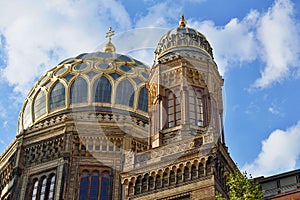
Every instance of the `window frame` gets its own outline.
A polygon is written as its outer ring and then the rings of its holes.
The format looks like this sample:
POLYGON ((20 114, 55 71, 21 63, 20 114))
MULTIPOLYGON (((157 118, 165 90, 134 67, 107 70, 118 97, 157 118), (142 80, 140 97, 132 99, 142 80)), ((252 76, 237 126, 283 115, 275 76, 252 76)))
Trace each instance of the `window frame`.
POLYGON ((190 87, 188 91, 188 115, 189 123, 192 125, 200 127, 204 127, 206 125, 205 116, 206 115, 205 110, 206 102, 204 93, 204 89, 199 87, 190 87))
POLYGON ((45 199, 49 200, 53 200, 55 195, 56 183, 56 174, 52 172, 45 174, 41 174, 40 176, 36 176, 32 178, 32 184, 30 184, 30 193, 29 195, 31 200, 45 200, 45 199), (53 187, 51 190, 51 186, 53 187), (52 197, 50 196, 52 193, 52 197))
POLYGON ((182 120, 181 113, 182 115, 181 108, 181 93, 179 89, 178 89, 174 91, 176 92, 168 91, 167 94, 167 102, 166 100, 167 106, 167 127, 170 128, 181 125, 181 118, 182 120))

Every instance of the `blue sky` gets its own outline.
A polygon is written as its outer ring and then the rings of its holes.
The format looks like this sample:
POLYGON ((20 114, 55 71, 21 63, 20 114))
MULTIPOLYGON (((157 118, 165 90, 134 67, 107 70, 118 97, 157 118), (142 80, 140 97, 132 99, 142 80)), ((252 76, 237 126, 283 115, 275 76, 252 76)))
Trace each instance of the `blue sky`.
POLYGON ((177 27, 179 15, 184 13, 187 21, 187 26, 195 28, 206 35, 213 48, 215 59, 224 78, 225 135, 230 154, 241 169, 246 170, 254 176, 264 175, 266 176, 298 168, 300 167, 300 105, 300 92, 298 88, 300 81, 300 2, 295 0, 253 0, 249 1, 229 0, 190 0, 182 1, 128 0, 120 1, 108 0, 96 1, 64 0, 39 1, 29 0, 18 1, 14 0, 8 1, 0 0, 0 94, 0 153, 12 141, 16 134, 16 128, 19 111, 27 93, 42 74, 66 58, 75 56, 83 52, 91 52, 99 49, 105 41, 105 34, 111 25, 117 34, 113 41, 119 53, 127 53, 151 65, 154 49, 160 36, 169 29, 177 27))

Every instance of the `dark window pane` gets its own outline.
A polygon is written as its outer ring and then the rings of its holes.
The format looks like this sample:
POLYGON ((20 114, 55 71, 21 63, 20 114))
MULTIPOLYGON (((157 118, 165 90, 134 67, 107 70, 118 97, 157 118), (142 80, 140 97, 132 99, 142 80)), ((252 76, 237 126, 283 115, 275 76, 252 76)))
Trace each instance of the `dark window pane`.
POLYGON ((45 93, 43 91, 39 91, 39 92, 34 101, 34 110, 35 118, 37 118, 43 115, 44 113, 45 115, 46 109, 46 100, 45 93))
POLYGON ((90 199, 98 199, 99 193, 99 174, 98 172, 94 172, 92 176, 91 182, 90 193, 90 199))
POLYGON ((32 122, 31 108, 30 103, 31 102, 27 101, 24 111, 23 116, 23 124, 25 127, 29 126, 32 122))
POLYGON ((120 69, 125 72, 127 72, 131 71, 131 68, 129 66, 123 65, 119 67, 121 68, 120 69))
POLYGON ((63 84, 58 82, 52 89, 50 93, 50 108, 51 110, 61 106, 64 106, 65 104, 65 88, 63 84))
POLYGON ((88 89, 86 81, 82 78, 80 77, 76 79, 72 84, 70 92, 70 103, 76 103, 87 102, 88 89))
POLYGON ((55 175, 52 175, 51 179, 50 177, 50 184, 48 188, 46 189, 49 191, 48 194, 48 200, 53 200, 54 198, 55 183, 55 175))
POLYGON ((95 82, 93 92, 93 97, 94 102, 111 102, 111 97, 112 87, 108 79, 107 78, 102 76, 95 82))
POLYGON ((46 177, 42 179, 42 183, 40 191, 40 200, 44 200, 45 199, 46 187, 47 181, 46 177))
POLYGON ((132 85, 128 80, 124 80, 118 85, 117 90, 116 99, 116 103, 119 104, 131 106, 133 106, 134 100, 134 89, 132 85))
POLYGON ((140 91, 138 103, 138 109, 142 110, 146 112, 148 112, 148 89, 144 87, 140 90, 140 91))
POLYGON ((109 200, 110 186, 110 177, 108 173, 109 172, 105 172, 102 174, 101 187, 100 200, 109 200))
POLYGON ((35 200, 37 198, 38 184, 38 180, 35 180, 33 184, 32 195, 31 196, 32 198, 30 199, 35 200))
POLYGON ((83 173, 80 180, 80 188, 79 199, 82 200, 86 200, 88 199, 88 195, 89 181, 89 176, 88 172, 83 172, 83 173))

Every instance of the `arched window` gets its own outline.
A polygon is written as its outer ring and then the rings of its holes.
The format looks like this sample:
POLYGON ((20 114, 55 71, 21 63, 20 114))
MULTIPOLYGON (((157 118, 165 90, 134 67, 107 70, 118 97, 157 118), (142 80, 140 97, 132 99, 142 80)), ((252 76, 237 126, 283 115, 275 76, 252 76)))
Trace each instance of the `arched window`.
POLYGON ((48 177, 44 176, 40 179, 34 179, 32 187, 31 200, 52 200, 54 199, 55 183, 55 174, 53 174, 48 177))
POLYGON ((168 183, 172 184, 175 184, 175 172, 172 170, 170 173, 170 182, 168 183))
POLYGON ((148 189, 148 187, 149 175, 148 174, 144 175, 144 178, 142 180, 142 192, 146 192, 148 189))
POLYGON ((30 196, 32 197, 31 200, 36 200, 37 199, 38 185, 39 181, 36 179, 33 183, 32 195, 30 196))
POLYGON ((186 167, 184 169, 184 181, 185 181, 189 180, 190 176, 189 169, 190 168, 186 167))
POLYGON ((198 88, 192 88, 190 89, 189 90, 189 116, 190 124, 199 126, 203 126, 204 125, 203 100, 203 93, 202 89, 198 88))
POLYGON ((161 186, 162 183, 161 182, 161 177, 158 173, 156 176, 155 185, 156 188, 161 188, 162 184, 161 186))
POLYGON ((76 103, 87 102, 88 98, 88 89, 86 81, 83 78, 79 77, 73 82, 70 91, 70 103, 76 103))
POLYGON ((169 183, 168 179, 168 175, 165 171, 163 174, 162 187, 166 187, 168 184, 169 183))
POLYGON ((31 102, 27 101, 24 109, 23 116, 23 123, 24 127, 26 127, 27 128, 32 122, 31 108, 30 103, 31 102))
POLYGON ((134 102, 134 89, 132 85, 128 80, 124 80, 119 84, 117 88, 116 99, 116 103, 119 104, 131 106, 133 106, 134 102))
POLYGON ((182 173, 181 169, 178 169, 177 172, 177 183, 181 183, 182 181, 182 173))
POLYGON ((201 163, 199 163, 198 170, 198 177, 200 177, 200 178, 204 176, 204 165, 201 163))
POLYGON ((102 175, 101 181, 101 185, 100 200, 109 200, 110 192, 110 177, 108 172, 104 172, 102 175))
POLYGON ((52 88, 52 89, 50 93, 50 100, 49 98, 50 104, 50 110, 52 110, 58 107, 66 105, 65 104, 65 88, 63 84, 59 82, 52 88))
POLYGON ((89 173, 86 171, 85 170, 82 174, 80 181, 80 187, 79 200, 84 200, 88 199, 88 195, 89 181, 89 173))
POLYGON ((173 127, 181 124, 181 110, 180 91, 178 90, 174 93, 170 92, 168 96, 168 127, 173 127))
POLYGON ((93 172, 91 179, 90 194, 90 200, 98 200, 99 196, 99 173, 97 172, 93 172))
POLYGON ((146 112, 148 112, 148 89, 144 87, 140 90, 140 91, 138 103, 138 109, 142 110, 146 112))
POLYGON ((149 186, 148 190, 153 190, 154 188, 154 178, 151 176, 149 176, 149 186))
POLYGON ((140 194, 141 192, 142 183, 142 179, 141 176, 138 176, 135 184, 135 194, 140 194))
POLYGON ((195 165, 192 165, 191 172, 191 178, 193 181, 196 177, 197 179, 197 169, 195 165))
POLYGON ((213 173, 213 158, 211 157, 209 157, 206 164, 206 175, 212 175, 213 173))
POLYGON ((47 178, 46 177, 42 178, 41 184, 42 183, 41 187, 40 196, 40 200, 44 200, 46 195, 46 190, 47 182, 47 178))
POLYGON ((50 177, 50 181, 48 193, 48 200, 54 200, 54 196, 55 184, 55 175, 53 175, 50 177))
POLYGON ((129 195, 135 194, 134 193, 134 189, 133 184, 131 181, 129 184, 128 191, 129 195))
POLYGON ((46 99, 45 94, 44 92, 40 90, 35 98, 34 103, 34 110, 35 118, 37 118, 41 116, 46 113, 46 99))
POLYGON ((93 101, 96 102, 111 102, 111 97, 112 87, 109 80, 105 77, 103 76, 99 78, 98 78, 96 82, 94 83, 93 92, 93 101))

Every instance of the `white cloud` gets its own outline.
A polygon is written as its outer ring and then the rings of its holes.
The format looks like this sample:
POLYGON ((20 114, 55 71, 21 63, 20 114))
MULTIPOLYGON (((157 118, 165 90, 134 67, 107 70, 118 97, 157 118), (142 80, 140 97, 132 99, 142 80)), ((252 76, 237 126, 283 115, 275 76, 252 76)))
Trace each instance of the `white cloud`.
POLYGON ((43 73, 61 60, 83 52, 93 51, 97 46, 97 42, 105 40, 104 36, 107 29, 111 24, 115 24, 116 28, 120 30, 128 30, 131 26, 129 16, 121 4, 116 1, 105 1, 89 2, 88 4, 84 1, 73 1, 69 0, 59 1, 35 1, 31 0, 21 1, 12 0, 7 2, 0 1, 0 12, 4 17, 0 18, 0 33, 6 38, 7 59, 8 57, 7 65, 4 69, 2 75, 9 83, 15 86, 15 92, 21 92, 24 96, 31 87, 36 79, 43 73))
POLYGON ((162 2, 164 3, 159 3, 152 6, 147 9, 147 12, 145 16, 141 16, 139 20, 136 23, 135 27, 139 28, 150 27, 164 27, 166 28, 170 26, 169 20, 170 21, 179 20, 179 15, 181 8, 175 3, 171 2, 162 2))
POLYGON ((245 18, 240 21, 236 18, 231 19, 225 26, 217 26, 211 21, 205 21, 200 23, 192 21, 187 24, 192 27, 196 27, 200 32, 204 33, 214 49, 214 56, 222 75, 226 71, 232 62, 250 62, 256 59, 258 50, 254 32, 253 27, 258 19, 258 15, 257 11, 251 11, 245 18))
POLYGON ((254 176, 258 176, 262 175, 266 176, 294 169, 296 166, 296 162, 300 155, 300 150, 299 146, 300 138, 300 121, 295 125, 290 127, 285 130, 280 130, 278 129, 272 132, 267 139, 262 142, 262 147, 261 151, 255 160, 251 163, 246 164, 243 169, 250 173, 254 176))
POLYGON ((288 0, 276 0, 273 6, 265 13, 260 13, 256 10, 252 10, 240 21, 235 18, 231 19, 225 26, 217 26, 211 21, 196 22, 192 21, 188 23, 190 26, 195 27, 207 36, 214 49, 215 60, 218 63, 221 74, 224 74, 233 63, 251 62, 255 60, 261 60, 265 65, 260 77, 254 82, 254 87, 265 88, 289 76, 292 68, 299 65, 300 42, 299 25, 294 17, 293 4, 288 0))
POLYGON ((277 0, 272 8, 269 9, 268 12, 263 15, 258 25, 257 30, 257 36, 260 42, 262 47, 261 58, 265 61, 266 65, 264 69, 261 73, 261 77, 255 82, 255 86, 258 87, 264 88, 270 85, 275 82, 279 82, 288 76, 290 71, 293 66, 297 66, 299 62, 300 45, 299 32, 297 29, 297 25, 293 15, 294 15, 293 4, 288 0, 277 0))
POLYGON ((275 115, 279 115, 280 113, 280 111, 274 107, 272 106, 268 108, 268 111, 273 114, 275 115))

